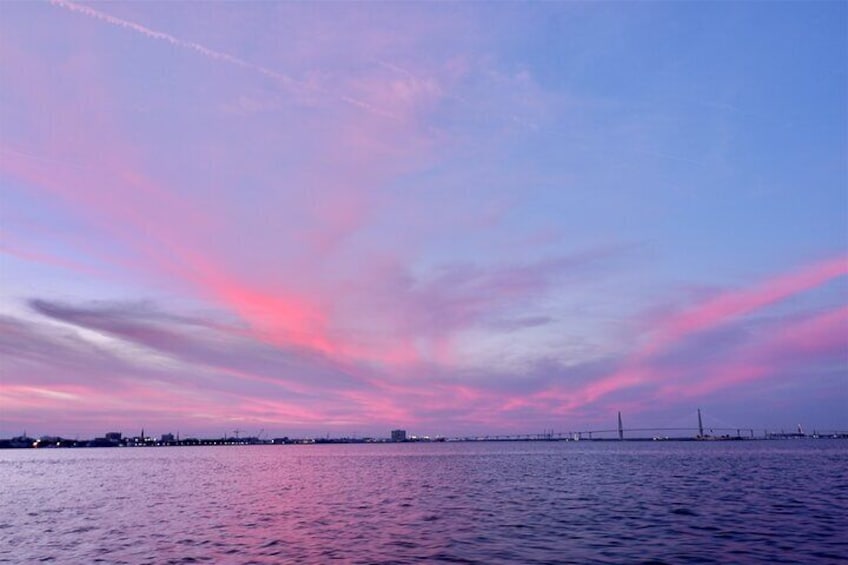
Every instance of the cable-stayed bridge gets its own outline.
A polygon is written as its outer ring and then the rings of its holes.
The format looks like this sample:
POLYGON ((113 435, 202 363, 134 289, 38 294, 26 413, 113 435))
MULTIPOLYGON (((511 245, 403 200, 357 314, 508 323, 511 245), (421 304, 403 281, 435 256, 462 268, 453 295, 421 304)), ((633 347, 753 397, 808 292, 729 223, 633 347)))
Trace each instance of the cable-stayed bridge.
POLYGON ((796 431, 773 431, 748 427, 734 427, 725 425, 720 427, 704 425, 700 409, 697 410, 697 426, 653 427, 639 427, 627 428, 623 425, 621 413, 618 413, 618 424, 617 428, 571 431, 561 431, 547 430, 540 433, 510 434, 496 434, 474 435, 446 438, 446 441, 604 441, 617 440, 621 441, 672 440, 684 441, 689 440, 707 441, 716 440, 774 439, 834 437, 843 438, 848 437, 848 432, 831 430, 823 431, 814 431, 810 434, 805 433, 800 424, 796 431))

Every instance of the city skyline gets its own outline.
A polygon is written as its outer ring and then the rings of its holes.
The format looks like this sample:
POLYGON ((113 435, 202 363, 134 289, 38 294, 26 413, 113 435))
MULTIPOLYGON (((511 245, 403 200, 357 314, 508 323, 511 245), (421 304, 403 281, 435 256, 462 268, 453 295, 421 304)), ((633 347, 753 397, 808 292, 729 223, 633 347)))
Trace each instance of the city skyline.
POLYGON ((229 429, 267 430, 274 435, 375 435, 398 429, 441 435, 597 428, 623 410, 632 424, 671 426, 691 423, 695 405, 727 427, 847 429, 848 421, 848 42, 846 3, 528 3, 248 3, 80 3, 59 1, 0 5, 0 244, 0 435, 95 435, 111 430, 207 436, 229 429))

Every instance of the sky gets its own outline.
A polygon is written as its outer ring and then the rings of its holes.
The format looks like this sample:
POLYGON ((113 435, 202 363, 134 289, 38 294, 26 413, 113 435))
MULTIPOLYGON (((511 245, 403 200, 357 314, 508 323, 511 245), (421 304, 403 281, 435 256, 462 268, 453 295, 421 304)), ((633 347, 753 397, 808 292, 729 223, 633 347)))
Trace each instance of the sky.
POLYGON ((0 2, 0 435, 93 436, 108 432, 196 435, 387 436, 392 428, 430 436, 611 429, 620 410, 626 427, 695 426, 699 407, 708 426, 848 430, 848 5, 844 2, 599 2, 356 2, 54 2, 0 2))

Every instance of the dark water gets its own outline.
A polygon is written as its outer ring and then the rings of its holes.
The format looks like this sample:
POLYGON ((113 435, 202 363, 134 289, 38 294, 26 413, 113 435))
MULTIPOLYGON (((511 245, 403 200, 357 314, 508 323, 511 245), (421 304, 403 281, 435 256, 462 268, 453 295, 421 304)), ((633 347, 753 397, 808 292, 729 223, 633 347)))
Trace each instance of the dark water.
POLYGON ((0 562, 117 563, 328 563, 432 563, 836 563, 848 560, 848 440, 795 440, 712 443, 492 443, 28 450, 0 451, 0 562))

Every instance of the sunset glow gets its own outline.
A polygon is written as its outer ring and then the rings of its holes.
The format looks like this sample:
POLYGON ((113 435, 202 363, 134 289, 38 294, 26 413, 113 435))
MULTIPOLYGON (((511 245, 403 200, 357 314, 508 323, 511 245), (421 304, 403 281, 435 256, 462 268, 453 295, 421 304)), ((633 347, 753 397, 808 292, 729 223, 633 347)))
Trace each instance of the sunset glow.
POLYGON ((688 3, 81 3, 54 1, 0 5, 0 436, 150 431, 218 435, 238 428, 278 435, 386 435, 394 427, 428 435, 582 429, 614 425, 617 410, 643 425, 680 425, 700 407, 706 416, 734 426, 848 429, 848 8, 842 3, 688 3))

